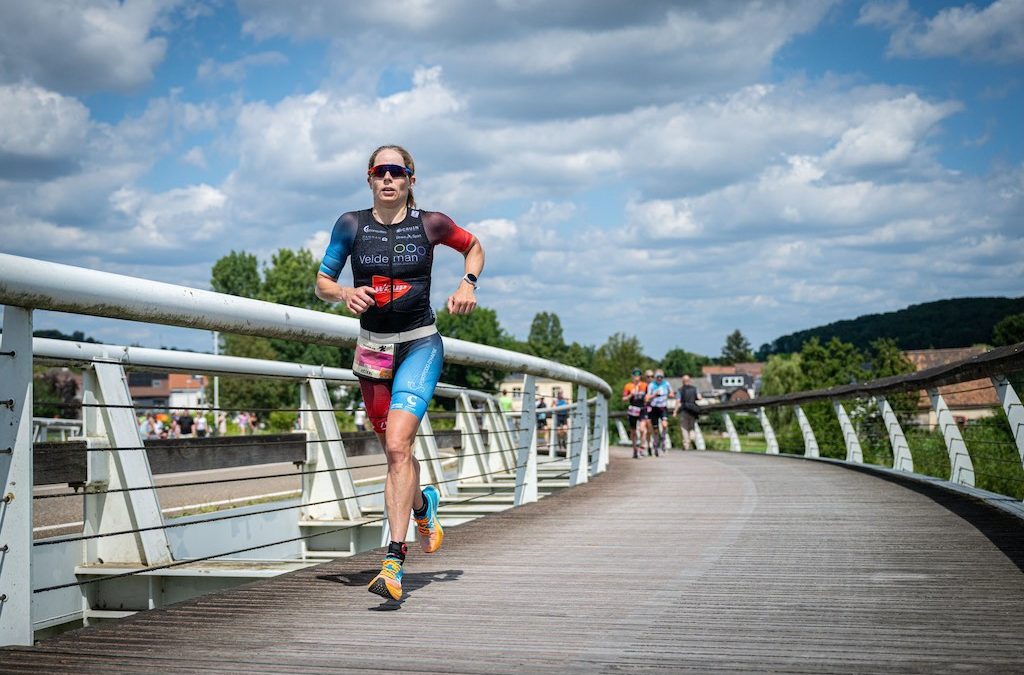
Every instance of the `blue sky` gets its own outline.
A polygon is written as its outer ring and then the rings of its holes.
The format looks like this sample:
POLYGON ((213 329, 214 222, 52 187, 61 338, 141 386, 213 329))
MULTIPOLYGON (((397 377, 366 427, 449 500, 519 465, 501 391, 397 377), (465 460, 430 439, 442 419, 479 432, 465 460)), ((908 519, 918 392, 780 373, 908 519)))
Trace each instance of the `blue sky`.
MULTIPOLYGON (((521 339, 536 311, 558 312, 569 340, 601 345, 615 331, 637 336, 654 358, 675 347, 716 355, 729 332, 739 328, 755 347, 782 334, 828 322, 947 297, 1024 294, 1024 0, 949 2, 781 0, 753 3, 500 0, 495 2, 394 0, 390 3, 248 0, 54 0, 44 3, 0 2, 0 251, 204 288, 214 261, 234 248, 268 259, 279 248, 308 247, 319 257, 338 213, 370 205, 363 172, 368 152, 381 143, 402 143, 417 157, 419 205, 444 212, 482 239, 488 258, 478 299, 521 339)), ((209 334, 40 312, 36 327, 84 331, 103 341, 209 349, 209 334)), ((458 255, 442 250, 435 261, 434 305, 440 307, 462 272, 458 255)))

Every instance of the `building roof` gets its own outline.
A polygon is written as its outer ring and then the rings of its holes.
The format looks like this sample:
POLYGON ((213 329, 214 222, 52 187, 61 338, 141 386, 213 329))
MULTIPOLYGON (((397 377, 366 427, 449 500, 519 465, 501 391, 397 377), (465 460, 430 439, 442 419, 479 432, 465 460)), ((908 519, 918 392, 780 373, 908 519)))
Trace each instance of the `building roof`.
MULTIPOLYGON (((987 408, 1000 405, 997 393, 990 380, 986 378, 957 384, 940 387, 939 392, 950 409, 987 408)), ((988 350, 980 345, 972 347, 920 350, 908 350, 903 353, 918 371, 963 360, 983 353, 988 350)), ((918 409, 926 409, 932 406, 927 392, 923 391, 919 395, 918 409)))

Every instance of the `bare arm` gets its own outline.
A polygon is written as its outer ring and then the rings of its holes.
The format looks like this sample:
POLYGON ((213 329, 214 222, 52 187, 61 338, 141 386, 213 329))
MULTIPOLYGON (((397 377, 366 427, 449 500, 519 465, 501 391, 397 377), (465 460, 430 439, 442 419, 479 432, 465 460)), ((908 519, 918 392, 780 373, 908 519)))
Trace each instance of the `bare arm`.
POLYGON ((373 289, 367 286, 357 287, 344 287, 323 273, 317 274, 315 294, 319 298, 327 302, 343 302, 349 310, 358 316, 365 312, 374 302, 373 289))
MULTIPOLYGON (((469 314, 476 306, 475 288, 464 279, 459 284, 454 294, 448 298, 448 311, 453 314, 469 314)), ((474 238, 473 243, 463 254, 465 259, 464 272, 478 277, 484 268, 485 254, 483 248, 478 239, 474 238)))

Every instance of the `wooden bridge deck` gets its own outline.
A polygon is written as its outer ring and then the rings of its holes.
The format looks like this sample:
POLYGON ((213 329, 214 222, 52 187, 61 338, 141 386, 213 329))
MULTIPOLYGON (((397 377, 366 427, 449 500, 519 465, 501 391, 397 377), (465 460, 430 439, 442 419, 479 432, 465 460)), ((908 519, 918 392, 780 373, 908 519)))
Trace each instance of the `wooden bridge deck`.
POLYGON ((1019 522, 958 497, 930 495, 878 477, 824 463, 739 454, 674 452, 670 457, 635 461, 614 448, 611 469, 590 484, 449 530, 443 551, 431 557, 414 550, 407 565, 404 602, 380 604, 363 588, 379 566, 379 552, 363 554, 64 635, 32 648, 0 649, 0 672, 252 672, 401 671, 479 673, 506 672, 732 671, 845 672, 982 670, 988 672, 1024 671, 1024 531, 1019 522))

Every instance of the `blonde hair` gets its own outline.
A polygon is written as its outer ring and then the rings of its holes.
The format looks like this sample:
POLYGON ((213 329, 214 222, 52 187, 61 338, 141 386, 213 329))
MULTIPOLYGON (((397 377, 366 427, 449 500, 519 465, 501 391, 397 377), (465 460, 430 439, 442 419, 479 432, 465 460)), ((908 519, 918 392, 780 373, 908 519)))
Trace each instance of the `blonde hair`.
MULTIPOLYGON (((397 145, 382 145, 373 151, 369 157, 368 166, 368 170, 375 166, 375 159, 378 154, 385 150, 393 150, 399 153, 403 159, 404 165, 415 173, 415 164, 412 156, 404 147, 397 145)), ((416 205, 411 184, 410 182, 407 198, 407 208, 412 209, 416 205)))

